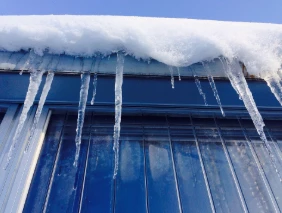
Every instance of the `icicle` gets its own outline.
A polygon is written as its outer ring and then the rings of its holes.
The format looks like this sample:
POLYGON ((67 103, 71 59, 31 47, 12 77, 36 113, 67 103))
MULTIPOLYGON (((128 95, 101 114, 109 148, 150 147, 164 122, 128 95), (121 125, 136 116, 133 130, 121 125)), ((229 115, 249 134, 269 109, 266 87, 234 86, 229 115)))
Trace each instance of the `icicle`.
POLYGON ((43 71, 39 71, 33 70, 30 74, 30 80, 29 84, 28 89, 24 103, 24 104, 19 120, 15 134, 13 138, 13 141, 8 154, 8 158, 7 160, 9 165, 9 163, 11 158, 14 150, 18 141, 20 135, 25 122, 27 117, 27 115, 30 109, 33 104, 41 82, 42 78, 43 71))
POLYGON ((22 69, 21 70, 19 74, 22 75, 25 68, 26 69, 28 69, 26 70, 30 69, 31 65, 33 65, 34 61, 35 61, 36 55, 33 50, 30 50, 28 57, 24 64, 22 69))
POLYGON ((201 96, 202 96, 206 107, 207 106, 208 106, 206 99, 205 93, 203 92, 200 81, 198 78, 198 76, 194 75, 195 81, 195 83, 201 96))
POLYGON ((97 82, 97 73, 94 73, 93 80, 93 95, 91 101, 91 105, 94 105, 95 98, 96 94, 97 82))
POLYGON ((207 76, 211 87, 213 91, 215 97, 220 108, 222 114, 225 118, 225 114, 223 110, 219 95, 217 90, 216 85, 214 81, 213 76, 211 74, 209 66, 203 63, 202 62, 204 69, 205 67, 206 73, 207 71, 208 76, 207 76))
POLYGON ((213 77, 214 76, 207 76, 211 87, 214 93, 214 95, 220 108, 222 114, 225 118, 225 114, 222 107, 220 99, 218 93, 213 77))
MULTIPOLYGON (((237 87, 234 85, 233 84, 233 83, 234 82, 230 81, 232 86, 239 96, 239 99, 242 100, 242 98, 238 90, 237 91, 237 87)), ((223 68, 225 72, 227 68, 224 63, 222 58, 220 56, 219 59, 223 67, 223 68)))
POLYGON ((169 66, 169 70, 171 75, 171 85, 174 90, 174 81, 173 68, 172 66, 169 66))
POLYGON ((25 149, 25 154, 29 149, 29 147, 35 131, 36 130, 39 119, 44 105, 48 94, 51 87, 52 82, 54 77, 54 72, 50 71, 49 71, 47 75, 46 79, 39 102, 35 116, 33 124, 31 129, 29 138, 25 149))
POLYGON ((72 165, 77 166, 79 157, 81 140, 82 132, 84 121, 85 111, 88 94, 89 85, 90 79, 90 73, 88 72, 84 72, 86 73, 81 74, 81 80, 80 97, 78 109, 78 113, 77 124, 75 141, 76 145, 76 151, 74 163, 74 164, 72 165))
POLYGON ((119 158, 119 147, 120 127, 121 120, 122 102, 122 90, 123 78, 124 58, 123 54, 118 53, 117 56, 116 76, 115 83, 115 117, 114 134, 113 139, 114 137, 114 144, 113 149, 115 153, 115 163, 113 179, 115 179, 116 175, 117 175, 119 158))
POLYGON ((179 81, 181 81, 181 78, 179 66, 178 68, 177 66, 178 76, 179 81))
POLYGON ((228 77, 231 82, 232 86, 236 88, 235 90, 239 93, 249 114, 260 137, 264 144, 271 159, 272 164, 279 178, 280 182, 282 182, 281 176, 277 166, 277 161, 273 152, 272 148, 269 144, 263 129, 265 125, 263 121, 262 117, 258 110, 254 100, 251 92, 248 86, 245 78, 238 63, 231 61, 226 60, 226 69, 224 69, 228 77))
POLYGON ((267 83, 267 84, 271 90, 271 91, 274 95, 282 107, 282 89, 281 85, 279 81, 279 78, 278 73, 276 76, 273 72, 271 75, 272 76, 268 76, 263 78, 267 83))

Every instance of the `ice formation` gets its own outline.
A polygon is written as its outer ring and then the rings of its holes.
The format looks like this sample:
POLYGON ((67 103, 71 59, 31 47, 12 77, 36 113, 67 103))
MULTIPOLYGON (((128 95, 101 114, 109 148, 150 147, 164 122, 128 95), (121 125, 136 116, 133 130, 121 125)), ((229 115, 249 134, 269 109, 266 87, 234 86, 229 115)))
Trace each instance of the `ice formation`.
POLYGON ((38 123, 42 110, 46 100, 48 94, 51 87, 51 85, 53 81, 54 76, 54 72, 53 71, 49 71, 47 75, 46 79, 39 102, 36 112, 33 124, 30 131, 30 135, 26 146, 25 152, 27 152, 29 148, 30 144, 30 143, 32 139, 38 123))
POLYGON ((121 129, 120 125, 121 121, 122 101, 122 91, 123 77, 124 59, 124 55, 120 53, 117 56, 116 74, 115 83, 115 117, 114 134, 113 139, 114 137, 114 144, 113 149, 115 153, 115 160, 114 173, 113 177, 115 180, 116 174, 117 176, 119 157, 119 145, 120 129, 121 129))
POLYGON ((179 67, 177 67, 178 76, 178 80, 181 81, 181 76, 179 67))
POLYGON ((209 81, 210 85, 212 89, 217 102, 220 108, 222 115, 225 116, 224 110, 223 110, 219 95, 217 90, 216 85, 214 81, 214 79, 211 73, 211 71, 208 65, 203 63, 202 62, 204 69, 205 69, 207 73, 207 77, 209 81))
POLYGON ((94 73, 93 80, 93 93, 91 101, 91 105, 94 105, 96 93, 97 81, 97 73, 94 73))
POLYGON ((101 58, 100 57, 96 57, 96 60, 94 65, 94 69, 93 82, 93 92, 91 101, 91 105, 94 105, 96 95, 97 83, 98 73, 97 75, 98 70, 101 60, 101 58))
POLYGON ((205 105, 206 106, 208 106, 206 99, 205 93, 203 92, 200 81, 198 77, 199 76, 194 75, 195 81, 195 83, 198 89, 199 93, 203 98, 205 105))
POLYGON ((81 81, 80 96, 78 109, 78 113, 77 124, 75 141, 76 145, 76 151, 75 155, 74 166, 77 166, 80 150, 81 141, 83 125, 84 124, 84 120, 86 105, 88 94, 90 78, 90 73, 88 72, 84 72, 86 73, 81 74, 81 81))
POLYGON ((282 91, 281 80, 279 76, 277 75, 279 74, 271 74, 273 75, 268 75, 264 77, 264 79, 267 83, 267 84, 271 90, 271 91, 274 95, 282 107, 282 91))
POLYGON ((171 66, 169 66, 169 69, 171 77, 171 84, 173 90, 174 88, 174 78, 173 67, 171 66))
POLYGON ((231 61, 227 60, 223 63, 224 69, 229 79, 232 83, 232 86, 236 88, 235 90, 239 93, 249 114, 260 137, 265 146, 268 153, 271 159, 272 164, 279 178, 280 182, 282 182, 281 174, 280 173, 278 169, 278 163, 271 146, 267 140, 266 136, 264 132, 264 127, 265 125, 262 117, 260 113, 259 112, 247 83, 245 78, 242 72, 238 62, 235 60, 231 61))
POLYGON ((17 126, 16 131, 13 138, 13 141, 8 154, 7 164, 9 164, 10 159, 11 160, 13 153, 14 150, 16 146, 20 136, 26 120, 27 118, 28 113, 30 109, 33 104, 40 85, 41 83, 43 71, 40 71, 32 70, 30 74, 30 80, 23 108, 20 116, 18 125, 17 126))

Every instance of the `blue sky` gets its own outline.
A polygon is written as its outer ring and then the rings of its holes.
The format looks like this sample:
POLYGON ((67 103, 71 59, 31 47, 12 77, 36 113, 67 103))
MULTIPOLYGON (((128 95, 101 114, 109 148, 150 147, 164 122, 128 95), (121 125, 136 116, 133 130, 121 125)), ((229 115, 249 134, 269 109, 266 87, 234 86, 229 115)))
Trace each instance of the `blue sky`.
POLYGON ((267 22, 282 24, 282 0, 189 0, 137 0, 75 0, 77 1, 69 0, 0 0, 0 15, 6 15, 41 14, 74 14, 97 15, 128 15, 143 16, 166 17, 205 19, 236 21, 267 22))

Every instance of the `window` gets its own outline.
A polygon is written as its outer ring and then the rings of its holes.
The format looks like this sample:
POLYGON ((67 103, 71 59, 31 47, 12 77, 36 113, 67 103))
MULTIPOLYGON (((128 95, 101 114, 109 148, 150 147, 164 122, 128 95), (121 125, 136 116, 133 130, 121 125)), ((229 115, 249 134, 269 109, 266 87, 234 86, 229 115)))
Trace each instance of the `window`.
MULTIPOLYGON (((28 152, 25 151, 37 106, 31 108, 10 166, 5 170, 1 170, 0 183, 0 211, 49 212, 57 211, 62 212, 163 212, 185 212, 196 211, 205 212, 220 211, 225 212, 260 211, 271 212, 281 210, 280 191, 281 193, 280 173, 275 171, 282 171, 281 158, 281 108, 264 81, 249 80, 249 85, 266 124, 265 131, 274 157, 270 157, 268 151, 261 142, 245 108, 230 84, 226 79, 215 79, 226 118, 222 117, 219 107, 207 79, 200 79, 209 105, 205 107, 204 102, 192 77, 183 78, 171 89, 170 78, 162 77, 147 77, 125 76, 123 87, 123 104, 121 130, 119 172, 117 178, 113 180, 114 157, 112 140, 114 123, 114 75, 98 75, 97 94, 94 106, 88 105, 83 132, 82 144, 78 167, 73 167, 75 151, 75 140, 80 81, 80 75, 62 75, 58 73, 55 77, 39 122, 36 135, 28 152)), ((0 163, 0 169, 5 167, 8 152, 11 145, 28 85, 29 74, 4 73, 0 79, 0 100, 6 112, 0 127, 0 163)), ((89 96, 92 95, 93 84, 90 84, 89 96)))
MULTIPOLYGON (((74 141, 77 115, 72 111, 53 110, 49 125, 24 208, 24 212, 79 212, 198 212, 212 212, 212 208, 218 212, 242 212, 246 209, 251 212, 271 212, 282 208, 281 196, 282 188, 279 177, 264 146, 258 136, 251 120, 247 117, 229 116, 225 118, 211 115, 203 115, 199 113, 178 114, 158 112, 142 112, 142 110, 123 114, 121 128, 119 170, 116 180, 112 179, 114 166, 113 143, 112 138, 114 122, 114 114, 88 111, 85 120, 79 163, 77 168, 73 166, 75 151, 75 145, 74 141)), ((272 114, 265 119, 268 140, 272 147, 278 161, 279 171, 281 171, 282 130, 279 126, 280 121, 272 114)))
POLYGON ((44 137, 44 130, 48 125, 48 120, 49 110, 45 107, 43 110, 33 137, 31 141, 29 141, 30 130, 33 123, 33 120, 37 106, 33 106, 28 114, 27 120, 19 137, 20 141, 13 150, 11 160, 8 162, 8 155, 11 148, 22 108, 22 104, 8 104, 2 106, 5 111, 0 127, 0 168, 1 172, 0 181, 0 211, 6 212, 7 210, 11 211, 15 211, 23 205, 25 200, 25 196, 21 196, 29 189, 29 184, 33 173, 44 137), (29 150, 25 151, 28 142, 30 142, 29 150))

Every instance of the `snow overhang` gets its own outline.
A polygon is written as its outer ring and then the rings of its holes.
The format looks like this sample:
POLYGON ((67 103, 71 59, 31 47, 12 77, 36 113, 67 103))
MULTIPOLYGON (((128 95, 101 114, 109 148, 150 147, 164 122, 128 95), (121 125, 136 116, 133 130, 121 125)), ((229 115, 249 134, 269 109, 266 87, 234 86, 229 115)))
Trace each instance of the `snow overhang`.
MULTIPOLYGON (((111 58, 107 63, 104 57, 120 52, 145 62, 139 62, 140 67, 137 71, 129 66, 135 65, 132 59, 126 58, 128 68, 125 67, 125 73, 139 74, 141 73, 158 75, 167 73, 161 70, 164 65, 179 67, 184 75, 187 67, 196 64, 203 61, 216 61, 219 56, 232 60, 240 61, 244 64, 250 75, 266 77, 281 70, 282 54, 282 25, 274 24, 230 22, 203 20, 160 18, 105 16, 56 16, 50 15, 48 16, 0 16, 0 50, 8 52, 31 51, 47 59, 50 53, 65 58, 57 69, 72 71, 81 71, 79 66, 81 57, 86 60, 90 60, 102 54, 101 72, 109 72, 111 65, 111 58), (68 64, 72 64, 73 68, 69 68, 68 64), (149 61, 151 65, 144 65, 149 61)), ((212 72, 217 72, 218 68, 215 68, 212 72)), ((220 74, 212 73, 215 77, 220 74)), ((5 67, 2 62, 1 68, 5 67)))

